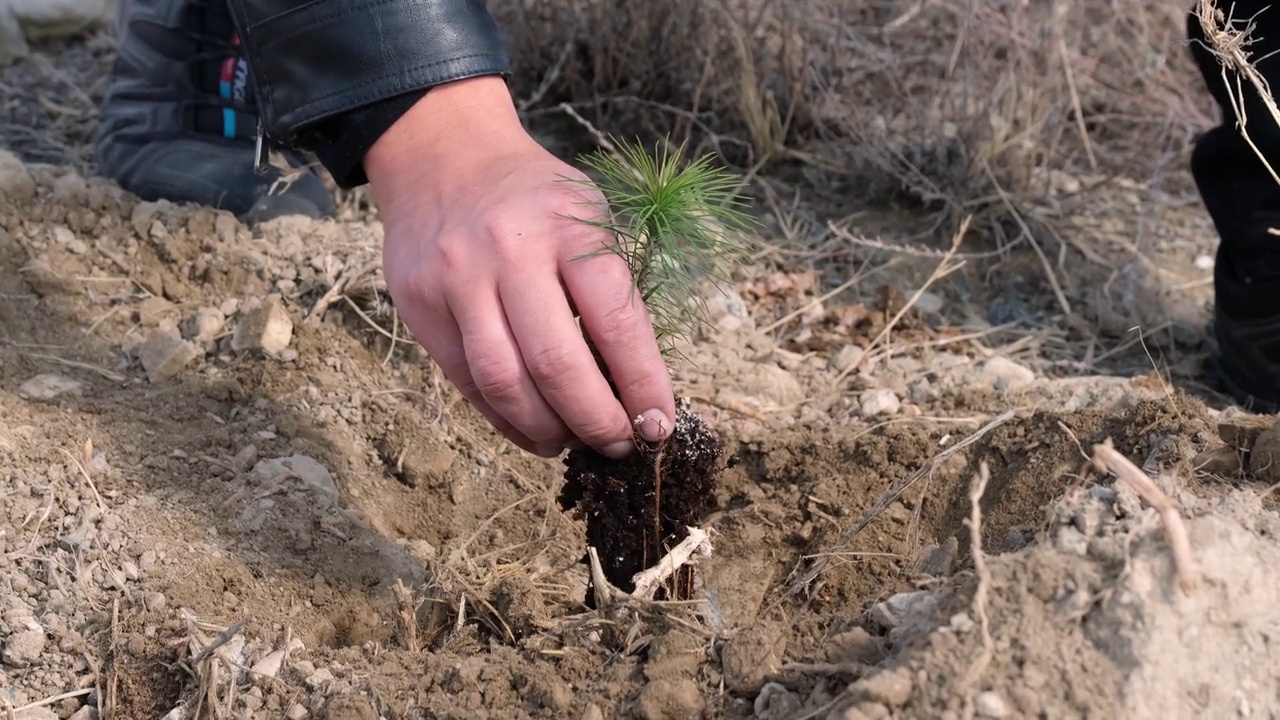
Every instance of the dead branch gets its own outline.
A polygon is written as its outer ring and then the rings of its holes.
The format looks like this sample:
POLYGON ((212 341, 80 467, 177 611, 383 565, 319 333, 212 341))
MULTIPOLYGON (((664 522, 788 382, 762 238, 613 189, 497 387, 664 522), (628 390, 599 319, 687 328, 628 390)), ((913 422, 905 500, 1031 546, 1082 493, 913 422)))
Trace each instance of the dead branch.
POLYGON ((1158 512, 1169 544, 1179 585, 1184 594, 1190 594, 1196 585, 1196 570, 1186 529, 1176 504, 1160 489, 1150 477, 1127 458, 1116 450, 1109 440, 1093 447, 1093 463, 1102 471, 1109 471, 1135 491, 1141 498, 1158 512))

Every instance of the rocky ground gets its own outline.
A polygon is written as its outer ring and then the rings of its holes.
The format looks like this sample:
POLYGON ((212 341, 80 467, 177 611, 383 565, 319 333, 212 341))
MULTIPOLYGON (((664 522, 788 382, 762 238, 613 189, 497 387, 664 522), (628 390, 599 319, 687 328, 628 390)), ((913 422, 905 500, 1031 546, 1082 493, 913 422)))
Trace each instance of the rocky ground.
POLYGON ((1051 283, 1032 251, 967 264, 933 283, 942 253, 895 251, 894 215, 866 216, 865 227, 890 249, 861 244, 843 276, 786 253, 787 218, 766 216, 766 247, 727 295, 711 297, 718 327, 689 346, 677 386, 734 451, 709 522, 714 554, 700 560, 700 603, 599 612, 585 609, 582 527, 556 506, 562 465, 525 456, 496 437, 442 380, 397 326, 377 269, 380 228, 355 196, 336 222, 281 221, 250 229, 221 212, 140 202, 92 174, 86 142, 110 44, 99 37, 43 50, 0 75, 5 97, 0 184, 0 716, 22 720, 57 718, 763 718, 1276 717, 1280 712, 1280 592, 1270 571, 1280 560, 1280 522, 1272 495, 1279 433, 1198 384, 1214 235, 1189 194, 1153 193, 1139 181, 1062 178, 1063 195, 1089 194, 1112 211, 1080 218, 1078 240, 1103 249, 1143 227, 1142 254, 1110 267, 1078 261, 1051 283), (1185 519, 1195 587, 1181 590, 1159 512, 1089 459, 1105 440, 1149 473, 1185 519))

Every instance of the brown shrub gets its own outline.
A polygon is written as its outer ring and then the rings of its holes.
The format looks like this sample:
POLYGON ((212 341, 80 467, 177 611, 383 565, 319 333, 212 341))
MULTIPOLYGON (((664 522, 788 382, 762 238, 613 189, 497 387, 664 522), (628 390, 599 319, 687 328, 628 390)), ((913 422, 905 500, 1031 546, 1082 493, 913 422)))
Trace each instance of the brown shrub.
POLYGON ((789 178, 803 184, 809 199, 843 207, 852 202, 904 202, 949 216, 952 229, 962 213, 978 216, 974 226, 1002 227, 1020 200, 1044 194, 1056 171, 1147 180, 1183 157, 1194 134, 1212 124, 1211 104, 1190 61, 1184 36, 1187 7, 1154 0, 1092 0, 1049 2, 1014 0, 620 0, 511 0, 490 5, 506 30, 517 68, 517 90, 530 119, 554 117, 566 102, 604 133, 690 141, 696 150, 715 149, 729 164, 766 172, 775 184, 789 178))

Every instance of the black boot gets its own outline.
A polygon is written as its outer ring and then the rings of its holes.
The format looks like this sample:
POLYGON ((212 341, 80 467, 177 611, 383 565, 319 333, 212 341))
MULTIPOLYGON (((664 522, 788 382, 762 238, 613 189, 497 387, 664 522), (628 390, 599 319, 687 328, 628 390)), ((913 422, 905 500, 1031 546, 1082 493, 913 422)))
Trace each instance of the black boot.
MULTIPOLYGON (((1280 184, 1240 133, 1232 105, 1242 101, 1247 112, 1249 137, 1276 171, 1280 174, 1280 131, 1247 81, 1233 87, 1245 90, 1233 101, 1222 78, 1222 68, 1206 48, 1198 18, 1193 13, 1188 19, 1188 33, 1196 62, 1209 88, 1222 109, 1222 124, 1197 139, 1190 168, 1205 206, 1220 237, 1215 266, 1215 305, 1212 329, 1213 352, 1212 367, 1218 387, 1248 409, 1271 414, 1280 410, 1280 184)), ((1258 0, 1219 0, 1219 5, 1232 17, 1255 23, 1253 53, 1260 58, 1259 71, 1280 88, 1280 8, 1267 8, 1258 0)))
MULTIPOLYGON (((273 167, 260 176, 253 171, 257 122, 253 90, 225 0, 135 0, 120 29, 118 54, 100 114, 96 143, 96 158, 99 172, 145 200, 188 202, 227 210, 249 222, 287 215, 322 217, 334 214, 334 199, 325 184, 309 169, 287 174, 273 167)), ((295 168, 304 168, 306 161, 293 153, 279 153, 295 168)))

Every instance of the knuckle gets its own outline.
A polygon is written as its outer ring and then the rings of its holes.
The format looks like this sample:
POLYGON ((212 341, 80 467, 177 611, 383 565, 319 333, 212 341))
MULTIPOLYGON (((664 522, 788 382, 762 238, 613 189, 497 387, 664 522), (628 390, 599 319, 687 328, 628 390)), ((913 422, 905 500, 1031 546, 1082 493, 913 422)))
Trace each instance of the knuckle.
POLYGON ((621 379, 615 378, 615 383, 618 387, 620 395, 624 397, 646 397, 652 395, 656 396, 661 389, 670 382, 670 375, 666 372, 665 367, 660 364, 658 366, 634 370, 621 379))
POLYGON ((439 273, 448 276, 467 269, 470 264, 469 259, 469 244, 464 239, 453 236, 446 236, 439 239, 434 246, 431 259, 431 264, 439 273))
POLYGON ((577 428, 575 435, 584 442, 591 445, 601 445, 624 439, 628 436, 627 430, 614 421, 611 413, 602 410, 592 416, 580 418, 576 424, 577 428))
POLYGON ((573 369, 573 364, 569 350, 561 346, 554 346, 539 349, 530 354, 526 360, 526 364, 530 374, 536 382, 552 384, 557 386, 567 380, 573 369))
POLYGON ((597 340, 615 345, 629 341, 633 341, 632 335, 637 327, 642 326, 639 321, 643 319, 643 310, 635 293, 628 292, 620 294, 615 303, 609 309, 605 310, 597 320, 598 334, 597 340))
POLYGON ((480 394, 486 398, 502 400, 509 399, 519 394, 522 388, 522 375, 518 367, 512 364, 495 362, 482 362, 474 363, 471 369, 473 382, 480 394))

